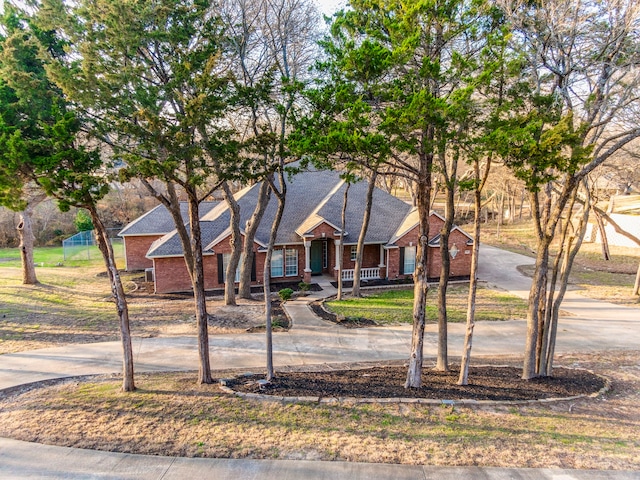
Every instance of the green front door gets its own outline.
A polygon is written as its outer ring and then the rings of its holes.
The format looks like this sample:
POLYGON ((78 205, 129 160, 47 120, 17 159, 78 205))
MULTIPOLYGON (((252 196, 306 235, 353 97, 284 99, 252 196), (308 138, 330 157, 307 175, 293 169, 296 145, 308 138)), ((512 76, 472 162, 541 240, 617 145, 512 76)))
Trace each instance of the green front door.
POLYGON ((322 274, 323 258, 323 241, 312 241, 310 251, 310 266, 313 274, 322 274))

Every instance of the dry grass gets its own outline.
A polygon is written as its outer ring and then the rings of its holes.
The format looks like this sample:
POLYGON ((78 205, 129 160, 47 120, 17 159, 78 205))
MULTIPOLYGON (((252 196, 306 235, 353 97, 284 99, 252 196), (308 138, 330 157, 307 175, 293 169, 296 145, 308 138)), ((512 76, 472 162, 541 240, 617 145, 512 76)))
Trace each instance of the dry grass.
MULTIPOLYGON (((14 267, 0 267, 0 354, 11 353, 74 343, 87 343, 119 340, 118 320, 108 280, 103 273, 105 268, 95 264, 87 267, 44 267, 37 270, 40 285, 30 286, 21 284, 21 269, 14 267)), ((140 275, 121 272, 123 282, 129 293, 128 300, 132 335, 146 337, 181 335, 196 335, 193 300, 190 296, 176 295, 157 296, 137 289, 135 281, 140 280, 140 275)), ((208 302, 209 312, 215 316, 210 323, 211 333, 237 333, 263 322, 263 307, 259 302, 239 301, 242 306, 234 311, 223 307, 221 298, 210 298, 208 302)))
POLYGON ((220 392, 216 386, 195 386, 193 374, 167 374, 139 375, 137 382, 141 388, 133 393, 120 393, 117 379, 86 383, 68 382, 53 387, 36 389, 0 402, 0 435, 30 441, 113 451, 185 456, 248 458, 338 460, 413 464, 605 469, 640 469, 640 371, 637 351, 565 357, 559 361, 564 365, 587 367, 610 376, 614 388, 602 398, 523 406, 501 406, 473 408, 397 404, 389 405, 336 405, 264 403, 244 400, 220 392))

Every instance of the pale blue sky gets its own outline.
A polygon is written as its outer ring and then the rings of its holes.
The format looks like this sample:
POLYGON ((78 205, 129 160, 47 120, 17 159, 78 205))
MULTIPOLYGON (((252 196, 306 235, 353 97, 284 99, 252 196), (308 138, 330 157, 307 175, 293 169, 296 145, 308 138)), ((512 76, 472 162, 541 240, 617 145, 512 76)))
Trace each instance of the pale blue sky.
POLYGON ((346 4, 346 0, 314 0, 318 7, 321 13, 326 15, 330 15, 346 4))

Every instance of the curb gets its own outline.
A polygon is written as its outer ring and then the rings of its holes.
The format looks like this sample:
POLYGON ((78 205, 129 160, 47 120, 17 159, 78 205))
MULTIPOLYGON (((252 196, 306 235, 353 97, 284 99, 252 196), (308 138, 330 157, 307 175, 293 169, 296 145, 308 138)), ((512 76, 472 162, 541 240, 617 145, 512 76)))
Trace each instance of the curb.
POLYGON ((608 392, 612 386, 609 378, 586 369, 562 367, 568 369, 585 371, 596 376, 605 382, 604 386, 598 391, 591 394, 578 395, 567 397, 554 397, 530 400, 496 400, 450 399, 435 399, 411 397, 400 397, 378 398, 301 396, 302 397, 293 397, 243 392, 236 391, 227 386, 227 380, 220 380, 219 389, 225 393, 234 395, 247 400, 254 400, 262 402, 271 402, 287 404, 294 403, 312 403, 330 405, 353 404, 417 404, 454 406, 458 405, 470 407, 477 406, 501 406, 524 405, 541 404, 561 402, 590 398, 596 398, 608 392))

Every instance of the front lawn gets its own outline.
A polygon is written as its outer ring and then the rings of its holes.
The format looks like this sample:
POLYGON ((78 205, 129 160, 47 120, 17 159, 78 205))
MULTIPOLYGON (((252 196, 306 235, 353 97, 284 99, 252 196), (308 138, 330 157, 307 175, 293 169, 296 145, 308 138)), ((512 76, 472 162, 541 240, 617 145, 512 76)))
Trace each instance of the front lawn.
MULTIPOLYGON (((67 248, 66 253, 61 245, 54 247, 40 247, 34 248, 34 262, 37 267, 74 266, 100 266, 104 265, 104 260, 97 246, 80 246, 67 248)), ((0 251, 0 267, 21 267, 20 249, 16 248, 2 248, 0 251)), ((114 253, 121 269, 124 263, 124 248, 120 238, 113 242, 114 253)))
MULTIPOLYGON (((335 301, 325 302, 328 309, 338 315, 348 318, 366 318, 381 324, 412 323, 413 289, 385 291, 368 295, 362 298, 348 298, 339 302, 335 301)), ((477 294, 476 317, 477 321, 521 319, 526 317, 527 302, 506 292, 480 287, 477 294)), ((448 303, 447 311, 449 322, 466 322, 468 284, 450 286, 447 293, 448 303)), ((437 287, 429 290, 426 311, 427 322, 437 322, 437 287)))

